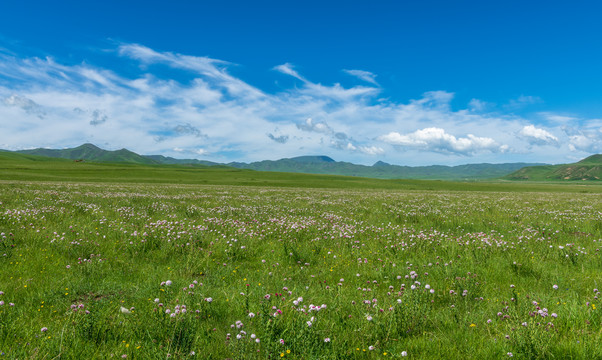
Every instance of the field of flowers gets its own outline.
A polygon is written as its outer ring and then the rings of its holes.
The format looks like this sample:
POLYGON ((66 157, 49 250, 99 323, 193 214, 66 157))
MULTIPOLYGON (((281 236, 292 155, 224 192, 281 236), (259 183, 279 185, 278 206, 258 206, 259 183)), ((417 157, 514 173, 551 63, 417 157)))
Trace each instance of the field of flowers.
POLYGON ((602 195, 585 193, 544 193, 298 189, 181 185, 136 185, 3 182, 0 188, 0 358, 38 359, 117 358, 142 359, 189 358, 216 359, 258 359, 517 358, 602 359, 602 307, 599 290, 602 286, 602 195))

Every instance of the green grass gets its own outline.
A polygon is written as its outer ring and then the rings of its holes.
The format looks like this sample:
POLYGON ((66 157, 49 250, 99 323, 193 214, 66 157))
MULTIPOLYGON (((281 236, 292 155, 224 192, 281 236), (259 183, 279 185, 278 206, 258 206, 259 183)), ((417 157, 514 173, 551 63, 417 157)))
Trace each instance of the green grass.
POLYGON ((0 352, 7 358, 105 358, 156 359, 174 358, 233 359, 362 359, 401 358, 404 351, 413 359, 482 359, 516 358, 601 359, 602 306, 594 290, 601 287, 602 204, 599 186, 508 183, 455 183, 436 181, 390 181, 356 178, 245 171, 217 168, 79 163, 0 153, 0 308, 0 352), (547 317, 536 313, 546 308, 547 317), (321 308, 310 312, 311 304, 321 308))

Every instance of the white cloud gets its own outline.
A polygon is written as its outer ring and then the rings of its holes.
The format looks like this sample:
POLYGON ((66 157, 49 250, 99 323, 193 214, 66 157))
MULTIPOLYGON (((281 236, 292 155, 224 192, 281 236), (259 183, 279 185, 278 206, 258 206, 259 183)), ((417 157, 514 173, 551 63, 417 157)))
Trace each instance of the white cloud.
POLYGON ((376 95, 380 90, 380 89, 373 87, 357 86, 347 89, 336 83, 332 86, 325 86, 321 84, 311 82, 297 72, 289 62, 275 67, 272 69, 296 78, 304 82, 304 87, 297 90, 300 94, 321 99, 322 101, 333 102, 348 101, 352 99, 360 99, 364 97, 376 95))
POLYGON ((14 94, 4 99, 4 104, 10 106, 14 106, 23 109, 27 114, 31 114, 35 115, 41 119, 45 117, 45 113, 42 107, 31 99, 22 96, 14 95, 14 94))
POLYGON ((207 150, 200 148, 194 149, 187 149, 176 147, 172 150, 178 153, 182 153, 195 155, 202 156, 210 155, 210 154, 207 150))
POLYGON ((381 155, 385 153, 384 149, 380 147, 374 146, 367 147, 363 146, 359 147, 359 149, 360 152, 370 155, 381 155))
POLYGON ((507 108, 512 110, 515 109, 519 109, 525 107, 529 105, 541 103, 543 102, 541 98, 537 96, 528 96, 522 95, 515 99, 511 99, 507 105, 506 106, 507 108))
POLYGON ((349 143, 346 144, 348 145, 343 146, 347 149, 345 150, 356 151, 357 149, 357 147, 353 145, 353 144, 349 142, 349 143))
POLYGON ((539 114, 547 120, 554 123, 563 124, 569 123, 579 119, 576 117, 556 114, 551 112, 540 112, 539 114))
POLYGON ((589 154, 600 153, 602 152, 602 127, 597 129, 592 129, 580 130, 576 131, 571 135, 569 137, 569 149, 572 151, 577 151, 584 152, 589 154))
MULTIPOLYGON (((235 65, 223 60, 158 51, 136 44, 121 44, 115 53, 115 62, 124 62, 111 70, 86 63, 65 65, 51 58, 19 58, 0 54, 0 144, 9 149, 40 147, 61 148, 91 142, 108 149, 126 148, 142 154, 207 157, 214 161, 251 161, 289 157, 307 154, 325 154, 338 160, 372 164, 375 156, 386 154, 390 163, 414 165, 438 163, 466 162, 465 156, 475 156, 476 160, 493 162, 524 161, 520 156, 529 155, 533 161, 557 162, 569 148, 578 151, 591 151, 600 148, 600 134, 593 126, 601 120, 581 120, 569 134, 554 126, 541 129, 537 121, 515 115, 489 111, 494 105, 473 98, 466 109, 454 110, 451 105, 454 93, 446 91, 431 91, 410 100, 400 101, 377 99, 383 89, 369 81, 372 73, 347 70, 348 75, 367 77, 365 86, 345 87, 339 84, 325 84, 310 82, 289 63, 276 66, 275 70, 299 79, 302 83, 276 93, 267 93, 230 74, 228 69, 235 65), (558 144, 556 148, 531 146, 536 141, 558 144), (134 69, 133 73, 122 69, 134 69)), ((536 97, 523 97, 514 101, 522 104, 537 101, 536 97)))
POLYGON ((457 138, 450 134, 446 133, 444 129, 432 127, 423 129, 407 134, 401 134, 397 132, 391 132, 388 134, 380 136, 378 139, 386 143, 402 147, 415 148, 422 150, 467 155, 485 151, 498 152, 504 149, 494 139, 483 137, 479 137, 469 134, 463 138, 457 138))
POLYGON ((377 88, 358 86, 347 89, 337 83, 332 86, 324 86, 320 84, 307 83, 305 88, 300 89, 300 93, 330 101, 349 101, 355 99, 360 99, 367 96, 369 97, 377 94, 380 90, 377 88))
POLYGON ((476 112, 481 112, 486 110, 491 107, 492 104, 488 102, 473 98, 474 99, 471 99, 468 105, 469 109, 476 112))
POLYGON ((304 82, 308 82, 305 78, 301 76, 298 72, 293 69, 293 65, 289 63, 284 63, 286 64, 279 65, 274 67, 273 69, 282 73, 285 74, 289 75, 298 79, 304 82))
POLYGON ((138 60, 147 65, 154 64, 164 64, 174 68, 189 70, 217 82, 215 84, 224 89, 231 95, 251 97, 261 97, 265 95, 259 90, 228 74, 225 67, 232 64, 226 61, 204 57, 191 56, 167 52, 159 53, 147 47, 137 44, 122 44, 119 48, 119 54, 133 59, 138 60))
POLYGON ((150 64, 163 63, 177 68, 191 70, 201 74, 216 78, 228 79, 229 78, 220 67, 231 64, 222 60, 214 59, 207 57, 201 57, 176 54, 169 52, 157 52, 147 47, 137 44, 122 44, 119 48, 119 54, 134 59, 139 60, 144 64, 150 64))
MULTIPOLYGON (((315 122, 312 118, 308 118, 304 122, 296 124, 296 127, 302 131, 311 132, 327 135, 330 142, 330 146, 336 149, 354 152, 358 151, 362 153, 371 155, 375 154, 376 149, 380 149, 375 147, 359 146, 359 147, 354 144, 355 140, 344 132, 337 132, 325 122, 315 122)), ((381 148, 383 154, 385 152, 381 148)))
POLYGON ((300 130, 320 133, 329 134, 333 133, 334 132, 330 126, 324 122, 316 122, 311 118, 307 118, 304 122, 296 124, 296 125, 300 130))
POLYGON ((541 128, 537 128, 533 125, 527 125, 522 128, 518 134, 523 138, 530 143, 534 145, 558 145, 559 139, 549 132, 541 128))
POLYGON ((450 108, 450 103, 454 96, 454 94, 449 92, 443 91, 431 91, 424 93, 422 98, 416 100, 412 100, 410 104, 417 105, 423 107, 437 109, 446 110, 450 108))
POLYGON ((368 71, 360 70, 342 70, 346 73, 350 75, 358 78, 364 81, 371 83, 371 84, 378 85, 378 84, 375 79, 377 75, 368 71))
POLYGON ((210 154, 207 150, 200 148, 194 151, 195 154, 201 156, 205 156, 210 154))

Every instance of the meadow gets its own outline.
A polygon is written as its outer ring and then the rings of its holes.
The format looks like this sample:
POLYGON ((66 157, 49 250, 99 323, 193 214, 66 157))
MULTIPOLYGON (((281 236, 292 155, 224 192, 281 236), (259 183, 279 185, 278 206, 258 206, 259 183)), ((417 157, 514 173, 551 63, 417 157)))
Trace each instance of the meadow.
POLYGON ((539 190, 506 184, 452 185, 445 189, 438 182, 406 183, 402 186, 317 188, 265 184, 261 186, 141 183, 46 181, 29 182, 9 178, 0 183, 0 358, 25 359, 127 358, 132 359, 196 358, 207 359, 468 359, 532 358, 585 359, 602 358, 602 307, 600 303, 602 228, 602 197, 598 187, 550 185, 539 190), (474 191, 456 191, 463 186, 474 191))

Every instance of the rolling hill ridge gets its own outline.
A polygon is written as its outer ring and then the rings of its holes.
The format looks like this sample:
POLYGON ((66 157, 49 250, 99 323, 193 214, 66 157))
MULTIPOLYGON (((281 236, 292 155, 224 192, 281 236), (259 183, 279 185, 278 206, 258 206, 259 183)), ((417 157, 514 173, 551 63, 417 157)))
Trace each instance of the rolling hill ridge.
POLYGON ((598 180, 602 179, 602 154, 596 154, 588 157, 578 162, 570 164, 535 166, 524 167, 504 177, 505 179, 512 180, 554 181, 573 181, 598 180))
POLYGON ((233 162, 224 164, 194 159, 179 159, 158 155, 140 155, 126 149, 111 151, 102 149, 92 144, 87 143, 74 148, 64 149, 46 149, 42 148, 17 151, 18 153, 76 160, 83 160, 95 162, 128 163, 148 165, 164 165, 209 166, 224 165, 235 168, 262 171, 353 176, 386 179, 421 179, 444 180, 478 180, 500 178, 525 167, 530 167, 543 164, 525 163, 515 163, 493 164, 486 163, 451 166, 436 165, 416 167, 393 165, 378 160, 373 166, 360 165, 347 162, 337 161, 327 156, 320 155, 312 156, 302 156, 277 160, 267 160, 249 163, 233 162))

